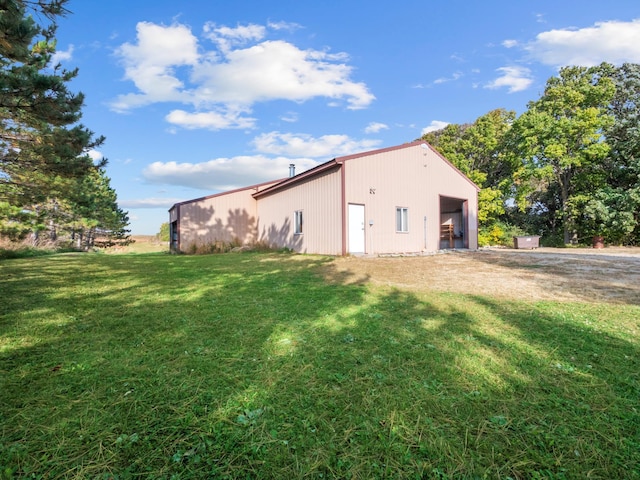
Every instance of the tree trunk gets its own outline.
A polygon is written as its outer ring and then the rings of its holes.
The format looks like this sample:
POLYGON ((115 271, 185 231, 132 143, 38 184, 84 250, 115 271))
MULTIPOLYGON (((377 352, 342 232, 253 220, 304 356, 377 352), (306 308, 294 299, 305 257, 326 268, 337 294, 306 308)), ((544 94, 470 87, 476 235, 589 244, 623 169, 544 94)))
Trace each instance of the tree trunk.
POLYGON ((49 222, 49 237, 50 241, 55 242, 56 242, 57 238, 57 233, 56 226, 52 218, 49 222))
POLYGON ((570 189, 571 173, 570 169, 566 169, 559 174, 558 177, 560 185, 561 197, 561 202, 563 225, 563 239, 565 245, 576 242, 576 232, 571 230, 573 226, 573 219, 568 207, 569 193, 570 189))

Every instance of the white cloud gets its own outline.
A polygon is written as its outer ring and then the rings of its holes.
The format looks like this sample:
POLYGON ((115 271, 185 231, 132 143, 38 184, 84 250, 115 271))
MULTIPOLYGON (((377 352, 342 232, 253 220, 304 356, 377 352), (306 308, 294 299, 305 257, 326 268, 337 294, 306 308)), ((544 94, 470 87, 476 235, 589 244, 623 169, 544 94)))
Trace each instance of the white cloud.
POLYGON ((518 46, 519 44, 517 40, 508 39, 503 41, 502 44, 505 48, 512 48, 518 46))
POLYGON ((364 130, 364 132, 368 134, 373 133, 377 133, 383 130, 388 130, 389 126, 383 123, 377 122, 371 122, 364 130))
POLYGON ((280 116, 280 119, 285 122, 290 123, 294 123, 298 121, 298 116, 297 112, 290 111, 280 116))
POLYGON ((334 100, 346 100, 350 109, 365 108, 374 98, 363 83, 356 83, 349 80, 352 68, 343 63, 335 63, 344 60, 341 56, 313 50, 301 50, 291 43, 276 40, 263 42, 245 49, 236 49, 225 55, 225 62, 213 61, 203 61, 195 68, 192 79, 201 86, 194 92, 199 102, 210 103, 222 103, 249 106, 257 102, 279 99, 297 102, 303 102, 315 97, 324 97, 334 100))
POLYGON ((460 72, 456 72, 451 75, 451 77, 442 77, 437 79, 432 83, 436 84, 440 84, 458 80, 458 79, 462 77, 464 75, 460 72))
POLYGON ((449 122, 434 120, 430 123, 430 125, 422 129, 421 134, 422 135, 445 128, 449 123, 449 122))
POLYGON ((117 111, 126 111, 131 108, 162 101, 189 101, 191 96, 189 91, 185 90, 183 81, 178 78, 176 68, 183 66, 195 66, 199 59, 197 40, 188 27, 181 25, 164 26, 146 22, 139 22, 137 26, 137 44, 125 43, 116 50, 116 54, 121 58, 125 68, 125 78, 133 81, 140 93, 120 95, 112 104, 112 108, 117 111))
POLYGON ((628 22, 616 21, 597 22, 593 26, 579 29, 570 28, 564 29, 555 29, 538 34, 535 40, 529 43, 525 48, 533 58, 547 65, 558 66, 570 65, 591 66, 604 62, 619 64, 626 62, 635 63, 640 62, 640 18, 628 22))
POLYGON ((266 34, 266 28, 263 26, 254 24, 244 25, 240 25, 235 28, 224 26, 216 27, 214 23, 206 23, 204 29, 207 37, 215 41, 216 41, 220 38, 225 38, 231 41, 242 44, 252 40, 260 40, 264 38, 266 34))
POLYGON ((296 164, 297 174, 319 165, 316 161, 309 158, 292 158, 284 157, 270 158, 261 154, 254 156, 239 156, 231 158, 219 158, 199 163, 155 162, 147 166, 143 172, 143 176, 148 183, 182 186, 212 191, 224 191, 287 177, 290 163, 296 164))
POLYGON ((260 134, 252 142, 258 152, 266 154, 309 157, 314 158, 328 157, 333 158, 368 150, 379 146, 380 140, 354 140, 346 135, 326 135, 316 138, 306 134, 298 134, 274 132, 260 134))
POLYGON ((74 45, 70 44, 68 49, 66 51, 62 51, 56 50, 54 54, 53 54, 51 58, 50 65, 53 67, 63 62, 68 61, 72 59, 74 49, 74 45))
POLYGON ((293 32, 304 27, 296 23, 280 21, 281 22, 269 22, 268 27, 277 31, 280 30, 284 30, 289 32, 293 32))
POLYGON ((119 200, 118 204, 121 208, 128 209, 136 209, 159 208, 163 208, 168 209, 174 204, 179 202, 184 199, 170 198, 148 198, 146 199, 141 199, 119 200))
POLYGON ((170 123, 188 129, 206 129, 213 130, 254 128, 255 124, 255 119, 253 118, 242 116, 243 111, 233 111, 219 112, 213 111, 192 113, 182 110, 173 110, 164 118, 170 123))
POLYGON ((531 76, 531 72, 528 68, 516 66, 511 66, 509 67, 502 67, 497 69, 502 75, 491 82, 485 85, 485 88, 491 89, 508 88, 508 93, 513 93, 527 89, 533 82, 531 76))
MULTIPOLYGON (((179 102, 193 107, 199 112, 221 112, 241 110, 249 114, 254 103, 278 100, 301 102, 323 96, 333 103, 338 102, 350 109, 366 108, 375 98, 364 83, 351 80, 353 68, 347 64, 349 58, 347 54, 316 50, 302 50, 293 44, 282 40, 263 40, 269 31, 296 27, 292 24, 270 24, 266 27, 252 24, 233 28, 206 23, 203 36, 213 42, 213 49, 206 50, 189 27, 179 24, 167 26, 141 21, 137 26, 137 38, 135 43, 125 43, 116 50, 125 68, 125 79, 133 81, 138 91, 119 95, 111 104, 112 109, 121 112, 156 102, 179 102)), ((200 121, 205 129, 213 125, 222 125, 214 128, 241 128, 236 120, 226 124, 218 119, 206 121, 199 113, 194 121, 185 122, 195 128, 200 121)))
POLYGON ((266 29, 264 26, 252 24, 232 28, 224 26, 217 27, 213 22, 207 22, 204 27, 204 33, 205 37, 217 44, 218 48, 223 52, 229 52, 235 46, 244 45, 251 41, 258 41, 263 39, 266 34, 266 29))
POLYGON ((102 153, 97 150, 93 149, 90 150, 86 152, 87 154, 94 162, 102 160, 105 157, 102 153))

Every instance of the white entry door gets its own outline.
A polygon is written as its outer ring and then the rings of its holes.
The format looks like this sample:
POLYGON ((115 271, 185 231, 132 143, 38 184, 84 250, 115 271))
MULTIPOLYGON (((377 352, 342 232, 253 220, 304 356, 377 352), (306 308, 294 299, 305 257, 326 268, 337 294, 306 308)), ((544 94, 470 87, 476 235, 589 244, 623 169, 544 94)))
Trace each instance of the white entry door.
POLYGON ((349 247, 348 249, 349 253, 365 253, 365 212, 364 205, 350 204, 348 206, 348 243, 349 247))

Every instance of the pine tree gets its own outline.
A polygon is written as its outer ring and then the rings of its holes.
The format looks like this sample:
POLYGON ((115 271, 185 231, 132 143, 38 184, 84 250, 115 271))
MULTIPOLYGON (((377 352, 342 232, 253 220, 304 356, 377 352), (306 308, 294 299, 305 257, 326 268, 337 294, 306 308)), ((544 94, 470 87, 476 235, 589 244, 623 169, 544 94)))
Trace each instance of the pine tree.
POLYGON ((68 84, 78 73, 77 69, 68 71, 58 65, 50 66, 51 59, 56 47, 54 36, 56 29, 56 18, 68 13, 65 7, 67 0, 0 0, 0 233, 19 237, 30 231, 37 231, 43 228, 41 211, 44 205, 65 197, 71 183, 104 166, 105 161, 95 166, 87 151, 102 144, 104 137, 95 138, 92 132, 79 123, 84 97, 81 93, 74 94, 68 88, 68 84), (43 26, 35 22, 34 16, 43 20, 43 26))
POLYGON ((58 65, 51 65, 51 59, 56 47, 55 36, 57 18, 68 13, 65 7, 67 0, 0 0, 0 233, 18 239, 31 231, 36 242, 44 235, 51 240, 56 240, 60 232, 68 232, 82 239, 83 247, 89 246, 98 233, 119 237, 126 237, 127 214, 118 208, 115 192, 110 186, 103 168, 107 163, 104 159, 96 165, 87 153, 105 142, 103 137, 95 138, 92 132, 79 123, 85 96, 70 91, 67 84, 78 75, 78 70, 64 70, 58 65), (43 20, 42 24, 35 23, 34 16, 43 20))

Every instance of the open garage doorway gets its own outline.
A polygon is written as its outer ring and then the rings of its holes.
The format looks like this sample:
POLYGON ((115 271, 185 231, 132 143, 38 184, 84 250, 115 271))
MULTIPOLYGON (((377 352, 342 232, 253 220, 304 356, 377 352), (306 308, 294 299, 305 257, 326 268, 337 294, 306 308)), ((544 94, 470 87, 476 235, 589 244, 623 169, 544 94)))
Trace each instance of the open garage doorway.
POLYGON ((467 201, 463 199, 459 199, 450 197, 440 196, 440 234, 439 249, 443 250, 448 249, 455 249, 468 248, 468 222, 467 201))

